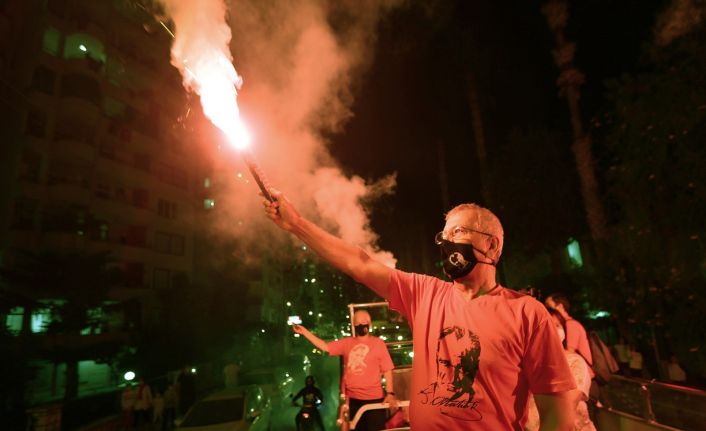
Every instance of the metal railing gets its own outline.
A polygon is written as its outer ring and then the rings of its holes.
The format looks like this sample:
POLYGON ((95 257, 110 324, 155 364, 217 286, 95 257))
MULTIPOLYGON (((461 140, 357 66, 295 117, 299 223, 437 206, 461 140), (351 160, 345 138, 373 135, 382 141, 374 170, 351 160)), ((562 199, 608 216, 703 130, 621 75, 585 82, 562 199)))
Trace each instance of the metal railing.
POLYGON ((602 388, 602 402, 608 410, 624 413, 641 418, 647 423, 687 430, 706 430, 706 391, 694 388, 649 380, 630 378, 614 375, 608 384, 602 388))

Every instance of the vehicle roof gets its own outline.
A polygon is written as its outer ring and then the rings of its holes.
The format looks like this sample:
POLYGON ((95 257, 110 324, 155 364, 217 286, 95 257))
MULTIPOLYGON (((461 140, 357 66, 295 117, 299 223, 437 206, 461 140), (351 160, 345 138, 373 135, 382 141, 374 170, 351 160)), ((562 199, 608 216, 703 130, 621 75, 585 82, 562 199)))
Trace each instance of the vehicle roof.
POLYGON ((248 388, 247 386, 240 386, 242 387, 231 388, 222 390, 209 395, 203 399, 203 401, 233 398, 246 396, 245 395, 248 388))

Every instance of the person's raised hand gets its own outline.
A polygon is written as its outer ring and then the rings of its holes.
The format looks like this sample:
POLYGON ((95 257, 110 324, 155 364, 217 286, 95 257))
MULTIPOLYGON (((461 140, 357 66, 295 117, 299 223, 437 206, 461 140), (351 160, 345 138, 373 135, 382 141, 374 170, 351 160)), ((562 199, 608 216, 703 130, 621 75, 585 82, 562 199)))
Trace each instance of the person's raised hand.
POLYGON ((275 189, 270 189, 270 193, 274 199, 274 203, 266 199, 263 202, 266 214, 274 223, 282 229, 291 232, 301 217, 299 213, 284 195, 279 191, 275 189))
POLYGON ((292 327, 293 331, 298 334, 303 335, 305 329, 302 325, 294 324, 292 327))

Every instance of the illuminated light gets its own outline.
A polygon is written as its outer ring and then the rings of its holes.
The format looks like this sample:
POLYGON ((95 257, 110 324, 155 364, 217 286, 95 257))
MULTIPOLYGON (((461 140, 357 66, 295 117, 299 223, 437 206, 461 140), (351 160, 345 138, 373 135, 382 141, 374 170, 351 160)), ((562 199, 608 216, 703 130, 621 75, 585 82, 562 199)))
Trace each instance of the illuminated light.
POLYGON ((295 332, 294 337, 298 337, 296 338, 300 337, 300 334, 296 333, 295 332))
POLYGON ((402 341, 403 340, 403 336, 399 335, 397 338, 398 341, 402 341))
POLYGON ((323 289, 321 289, 320 292, 322 295, 324 293, 323 289))
POLYGON ((591 319, 597 319, 611 316, 609 312, 604 310, 595 310, 593 311, 589 311, 588 314, 588 318, 591 319))
POLYGON ((265 329, 261 329, 261 332, 264 333, 267 331, 265 329))
POLYGON ((243 176, 243 174, 239 172, 238 174, 237 172, 237 177, 240 178, 244 177, 243 176))
POLYGON ((384 326, 382 326, 381 329, 384 330, 387 328, 384 326))
POLYGON ((127 371, 126 373, 125 371, 123 378, 127 381, 131 381, 136 377, 135 373, 131 371, 127 371))
POLYGON ((310 282, 313 283, 317 282, 316 281, 316 278, 312 278, 310 282))
POLYGON ((191 373, 194 374, 197 372, 196 368, 191 368, 191 373))
POLYGON ((206 177, 204 180, 204 188, 210 188, 211 184, 210 178, 206 177))
POLYGON ((414 352, 412 351, 411 350, 408 354, 409 357, 412 358, 414 357, 414 352))
POLYGON ((318 313, 318 317, 322 317, 322 313, 318 313))
POLYGON ((566 247, 568 256, 573 266, 578 267, 582 267, 583 265, 582 252, 581 254, 580 244, 574 239, 570 238, 568 243, 566 247))
POLYGON ((87 52, 87 47, 85 45, 81 44, 80 43, 79 48, 80 50, 84 52, 87 52))
POLYGON ((205 200, 204 198, 204 209, 213 209, 215 206, 215 199, 210 198, 206 198, 205 200))
POLYGON ((313 315, 313 311, 309 311, 308 313, 310 316, 313 315))
POLYGON ((399 325, 397 325, 396 324, 395 329, 399 329, 399 325))
POLYGON ((288 307, 291 307, 292 303, 291 305, 291 302, 287 301, 286 304, 288 307))
POLYGON ((302 248, 302 250, 306 251, 307 249, 307 247, 305 246, 300 247, 302 248))
POLYGON ((387 339, 387 337, 383 335, 382 334, 379 338, 386 341, 387 339))

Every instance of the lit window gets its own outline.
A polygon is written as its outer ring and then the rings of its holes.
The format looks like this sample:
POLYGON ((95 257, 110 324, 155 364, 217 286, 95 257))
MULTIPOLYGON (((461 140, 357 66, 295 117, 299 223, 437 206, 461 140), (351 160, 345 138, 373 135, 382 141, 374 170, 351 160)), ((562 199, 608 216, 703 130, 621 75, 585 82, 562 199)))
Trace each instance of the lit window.
POLYGON ((16 335, 21 332, 24 312, 24 307, 15 307, 7 314, 5 323, 7 329, 11 334, 16 335))
POLYGON ((36 310, 32 313, 31 320, 31 329, 32 333, 37 333, 46 332, 46 326, 50 323, 51 319, 51 314, 49 310, 36 310))
POLYGON ((42 45, 43 51, 52 55, 57 56, 59 52, 60 46, 61 33, 55 28, 50 27, 45 30, 42 39, 42 45))
POLYGON ((583 262, 579 242, 573 239, 570 239, 567 248, 567 253, 570 261, 573 266, 578 267, 583 267, 583 262))

